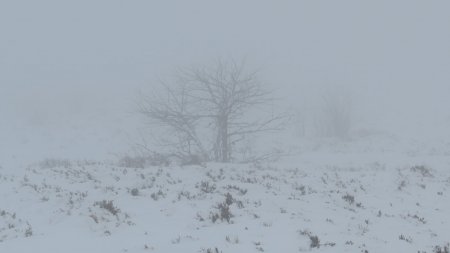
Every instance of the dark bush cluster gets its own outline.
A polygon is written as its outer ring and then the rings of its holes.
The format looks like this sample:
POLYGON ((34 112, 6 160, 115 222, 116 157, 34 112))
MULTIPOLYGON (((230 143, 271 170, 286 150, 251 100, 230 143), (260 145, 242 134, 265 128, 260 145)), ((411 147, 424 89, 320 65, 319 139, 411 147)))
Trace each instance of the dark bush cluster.
POLYGON ((219 212, 211 213, 211 219, 214 224, 219 219, 222 221, 226 221, 231 224, 231 219, 233 215, 230 210, 230 206, 236 203, 240 209, 244 206, 243 205, 241 201, 236 201, 230 193, 226 193, 228 194, 225 194, 225 198, 224 202, 218 204, 216 208, 217 208, 219 212))
POLYGON ((423 165, 416 165, 412 167, 411 166, 411 171, 420 173, 423 177, 433 177, 432 172, 431 174, 431 169, 423 165))
POLYGON ((347 194, 343 196, 342 199, 343 199, 349 203, 349 204, 353 204, 355 201, 355 197, 353 195, 347 194))
POLYGON ((450 244, 448 244, 442 247, 440 246, 435 246, 434 250, 432 251, 435 253, 450 253, 450 244))
POLYGON ((106 201, 108 200, 102 200, 104 201, 99 201, 95 203, 95 205, 110 212, 111 214, 116 215, 120 212, 120 209, 114 206, 114 205, 112 200, 106 201))
POLYGON ((206 253, 220 253, 223 251, 219 251, 217 247, 213 249, 209 248, 206 250, 206 253))
POLYGON ((42 169, 46 169, 61 168, 67 168, 71 167, 72 164, 71 163, 68 159, 45 159, 39 163, 39 167, 42 169))
POLYGON ((199 183, 197 183, 196 188, 198 188, 204 193, 211 193, 215 191, 216 189, 216 185, 214 184, 212 184, 207 181, 202 181, 199 183))
POLYGON ((316 248, 320 248, 321 244, 320 245, 320 241, 317 235, 315 235, 310 232, 306 230, 302 230, 304 231, 300 231, 300 234, 306 236, 308 236, 310 240, 310 247, 311 249, 316 248))

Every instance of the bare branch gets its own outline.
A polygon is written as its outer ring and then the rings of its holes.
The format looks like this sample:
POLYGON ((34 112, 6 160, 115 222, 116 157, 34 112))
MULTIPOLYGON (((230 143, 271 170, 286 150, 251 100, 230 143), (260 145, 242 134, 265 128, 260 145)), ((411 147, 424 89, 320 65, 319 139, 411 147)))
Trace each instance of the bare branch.
POLYGON ((282 120, 282 116, 273 116, 266 120, 250 121, 246 117, 249 110, 257 106, 266 104, 272 101, 269 97, 270 93, 264 90, 257 78, 257 72, 247 72, 244 63, 238 64, 233 61, 228 62, 220 60, 212 67, 193 68, 181 69, 175 76, 176 82, 169 84, 161 82, 164 92, 163 96, 157 95, 143 99, 138 110, 154 124, 168 128, 174 133, 171 137, 177 138, 177 142, 169 144, 174 146, 178 149, 182 148, 187 152, 192 152, 192 145, 205 159, 212 153, 216 161, 229 162, 232 156, 232 146, 240 136, 267 131, 273 131, 281 129, 276 123, 282 120), (208 129, 209 134, 205 134, 208 129))

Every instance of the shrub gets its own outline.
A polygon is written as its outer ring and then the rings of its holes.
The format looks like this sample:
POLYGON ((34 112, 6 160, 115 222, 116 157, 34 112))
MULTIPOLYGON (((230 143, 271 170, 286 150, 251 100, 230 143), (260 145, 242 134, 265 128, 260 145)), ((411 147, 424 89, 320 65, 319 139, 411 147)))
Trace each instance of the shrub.
POLYGON ((139 190, 137 188, 133 188, 130 192, 132 196, 138 196, 139 194, 139 190))
POLYGON ((342 197, 342 199, 343 199, 349 203, 349 204, 353 204, 355 202, 355 198, 354 196, 347 193, 347 194, 342 197))
POLYGON ((300 231, 300 234, 306 236, 308 236, 310 240, 310 248, 319 248, 320 246, 320 241, 317 235, 313 235, 311 232, 304 230, 305 231, 300 231))
POLYGON ((71 163, 68 159, 45 159, 39 163, 39 167, 42 169, 51 169, 60 167, 67 168, 71 167, 72 164, 71 163))
POLYGON ((219 220, 223 221, 225 220, 229 223, 231 223, 231 219, 233 216, 230 210, 230 205, 231 205, 236 202, 235 201, 230 193, 227 193, 225 196, 225 201, 217 205, 218 212, 214 213, 211 213, 210 217, 214 224, 217 220, 221 219, 219 220))
POLYGON ((420 173, 423 177, 433 177, 432 172, 431 174, 431 169, 423 165, 418 165, 411 167, 411 171, 420 173))
POLYGON ((120 211, 121 210, 114 206, 114 205, 112 200, 106 201, 108 200, 102 200, 104 201, 99 201, 94 204, 95 205, 110 212, 111 214, 116 215, 120 212, 120 211))
POLYGON ((320 246, 320 241, 318 237, 319 236, 311 236, 309 237, 311 242, 310 245, 311 248, 319 248, 320 246))
POLYGON ((214 249, 208 248, 206 251, 206 253, 220 253, 223 251, 219 251, 217 247, 214 249))
POLYGON ((119 166, 129 168, 144 168, 146 164, 146 158, 141 156, 133 156, 135 157, 129 156, 124 156, 118 161, 119 166))
POLYGON ((30 227, 28 227, 25 232, 25 237, 31 237, 33 234, 32 228, 30 227))
POLYGON ((151 198, 156 201, 160 199, 161 198, 165 198, 166 196, 166 194, 160 189, 159 188, 158 192, 155 192, 151 194, 151 198))
POLYGON ((406 236, 402 234, 399 236, 399 240, 401 240, 405 241, 409 243, 412 243, 412 238, 410 236, 406 236))
POLYGON ((202 181, 199 183, 197 183, 196 188, 200 188, 201 191, 205 193, 211 193, 215 191, 216 190, 216 186, 215 184, 211 184, 207 181, 202 181))
POLYGON ((230 211, 229 205, 227 205, 226 203, 222 203, 218 205, 218 208, 220 212, 220 217, 222 221, 225 220, 226 220, 229 224, 232 217, 232 215, 230 211))
POLYGON ((450 248, 449 250, 450 244, 448 244, 442 247, 440 246, 435 246, 434 250, 432 251, 435 253, 450 253, 450 248))

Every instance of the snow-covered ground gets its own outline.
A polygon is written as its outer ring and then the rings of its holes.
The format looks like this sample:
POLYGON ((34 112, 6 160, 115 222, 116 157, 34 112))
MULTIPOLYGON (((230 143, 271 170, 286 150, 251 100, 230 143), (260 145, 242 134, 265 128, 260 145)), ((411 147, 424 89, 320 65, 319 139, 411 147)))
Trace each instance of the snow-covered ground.
POLYGON ((433 152, 425 148, 412 147, 412 151, 398 152, 390 145, 384 145, 385 149, 375 147, 362 149, 362 143, 338 144, 331 142, 272 163, 232 164, 207 164, 200 166, 148 166, 144 168, 127 168, 113 162, 49 159, 21 167, 3 166, 0 170, 0 252, 224 252, 439 252, 438 246, 443 251, 450 241, 450 158, 446 152, 433 152))
POLYGON ((413 128, 401 127, 396 132, 365 130, 353 131, 347 140, 302 137, 287 133, 283 136, 269 134, 258 145, 262 147, 272 147, 282 151, 280 160, 243 164, 205 164, 201 166, 147 166, 143 168, 129 168, 118 162, 139 139, 140 134, 132 131, 140 123, 134 114, 123 110, 119 115, 97 114, 35 122, 10 115, 0 130, 0 252, 34 252, 39 253, 66 252, 276 252, 439 252, 437 246, 444 252, 450 238, 450 146, 448 133, 449 121, 425 127, 436 131, 406 132, 413 128))

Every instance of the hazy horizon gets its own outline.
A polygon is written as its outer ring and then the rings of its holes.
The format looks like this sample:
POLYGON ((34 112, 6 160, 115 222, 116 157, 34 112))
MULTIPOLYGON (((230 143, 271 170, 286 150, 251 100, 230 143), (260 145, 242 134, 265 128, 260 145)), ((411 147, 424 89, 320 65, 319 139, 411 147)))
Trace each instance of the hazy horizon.
MULTIPOLYGON (((143 126, 134 112, 134 103, 139 91, 149 91, 158 78, 170 76, 173 69, 182 66, 207 65, 219 57, 247 60, 249 69, 260 69, 260 80, 276 91, 275 95, 281 99, 280 106, 302 111, 315 106, 323 91, 344 90, 351 95, 355 126, 359 128, 377 128, 398 133, 416 126, 416 122, 423 122, 426 128, 415 130, 424 136, 437 134, 433 127, 449 125, 450 63, 450 16, 447 12, 450 3, 443 1, 383 1, 371 2, 349 1, 330 2, 316 1, 232 1, 222 2, 200 1, 172 1, 162 2, 136 1, 86 1, 66 2, 45 0, 40 2, 26 1, 3 1, 0 5, 0 88, 0 110, 3 128, 12 130, 5 133, 11 142, 21 142, 10 133, 25 128, 46 132, 59 132, 60 137, 53 137, 55 143, 71 144, 63 137, 85 135, 80 129, 95 128, 94 135, 106 139, 114 139, 109 133, 122 132, 123 136, 132 135, 143 126)), ((96 142, 85 142, 92 147, 96 142)))

